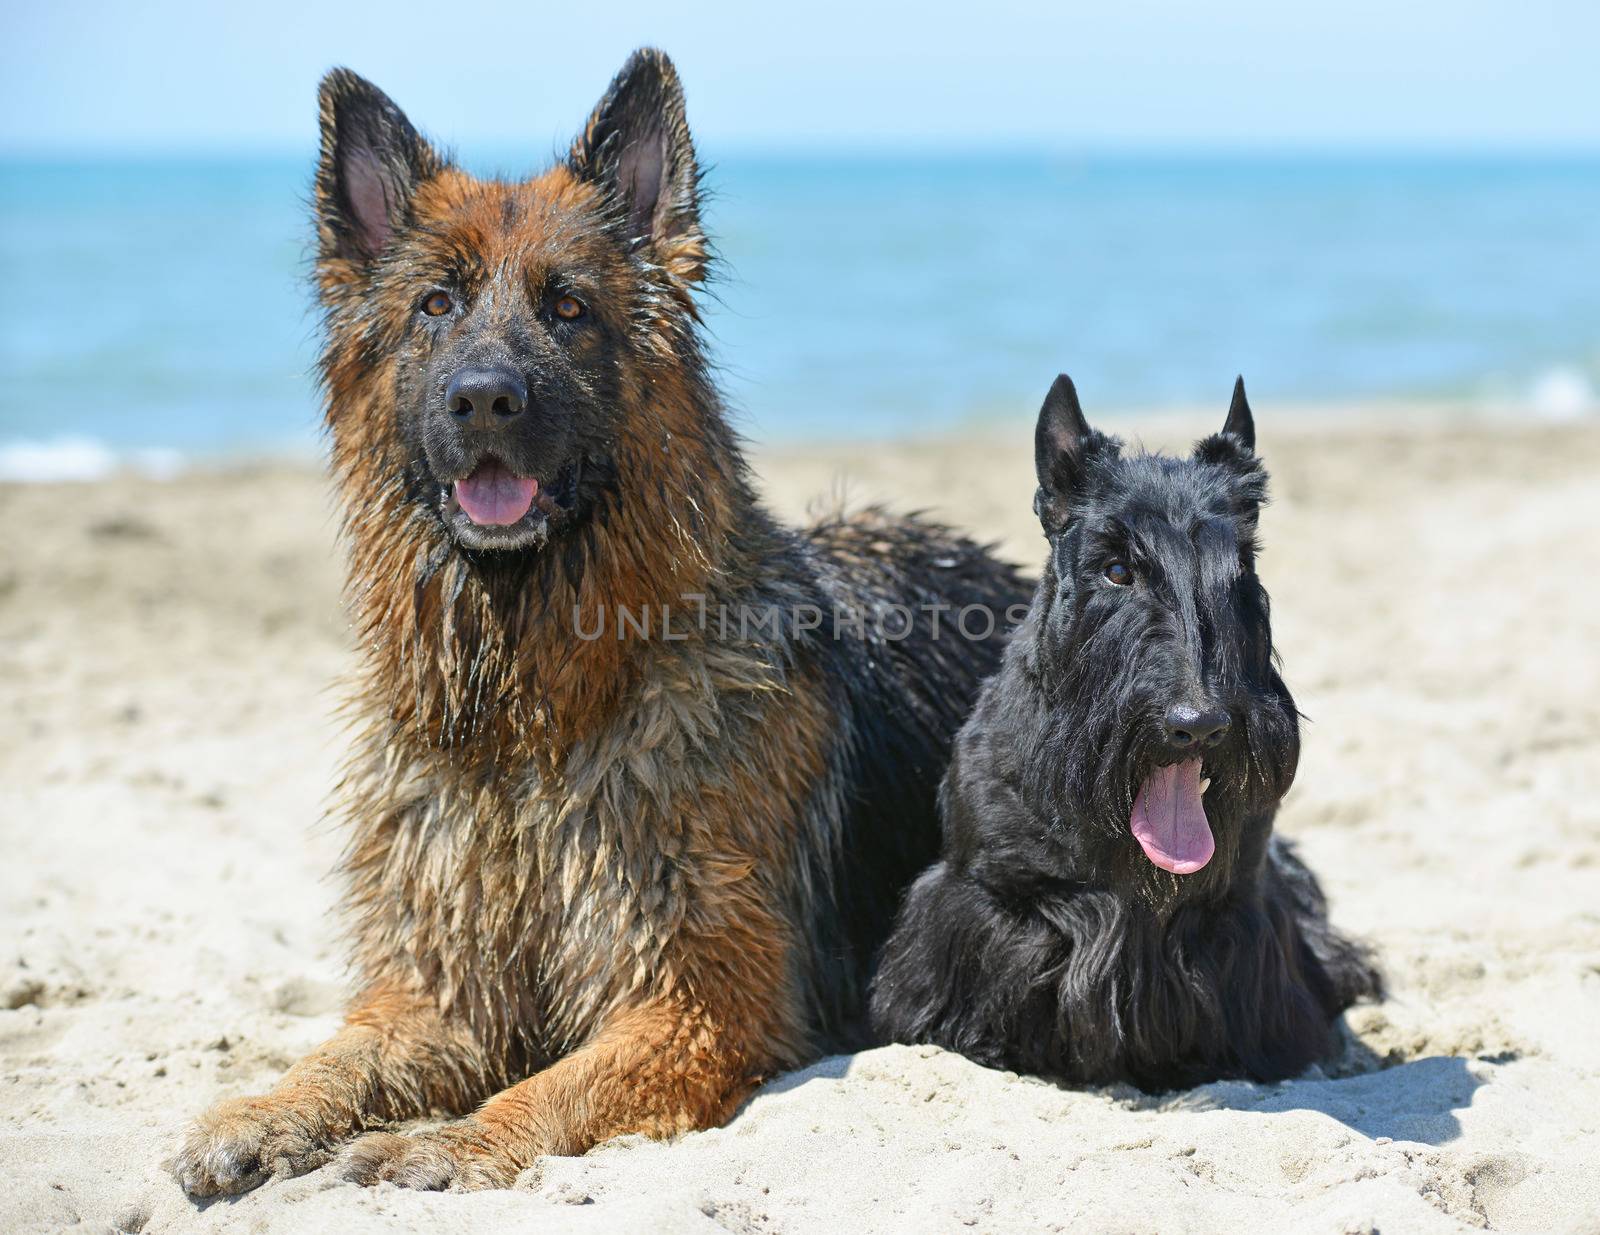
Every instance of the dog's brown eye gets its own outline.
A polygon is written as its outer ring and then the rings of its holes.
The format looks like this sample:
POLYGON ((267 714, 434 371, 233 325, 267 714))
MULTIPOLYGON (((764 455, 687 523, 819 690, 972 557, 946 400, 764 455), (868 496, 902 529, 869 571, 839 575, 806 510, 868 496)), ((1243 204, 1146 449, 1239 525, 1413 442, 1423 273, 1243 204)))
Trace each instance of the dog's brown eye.
POLYGON ((585 312, 585 306, 573 296, 568 295, 560 297, 555 303, 554 311, 560 318, 570 321, 575 320, 583 316, 585 312))
POLYGON ((449 312, 453 306, 453 301, 449 295, 441 291, 431 293, 423 302, 422 309, 425 314, 436 317, 441 316, 449 312))
POLYGON ((1106 566, 1103 573, 1105 578, 1114 585, 1121 586, 1131 585, 1134 577, 1132 571, 1124 564, 1119 561, 1113 561, 1106 566))

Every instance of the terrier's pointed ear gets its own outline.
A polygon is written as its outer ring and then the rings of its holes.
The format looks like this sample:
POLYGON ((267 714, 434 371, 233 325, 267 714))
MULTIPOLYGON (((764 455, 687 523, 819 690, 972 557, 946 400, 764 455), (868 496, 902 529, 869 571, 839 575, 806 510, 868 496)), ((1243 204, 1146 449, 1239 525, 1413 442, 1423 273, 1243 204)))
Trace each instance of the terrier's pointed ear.
POLYGON ((1049 530, 1064 524, 1072 493, 1080 486, 1085 454, 1096 435, 1086 421, 1073 383, 1066 374, 1060 374, 1053 383, 1041 407, 1035 433, 1035 461, 1039 488, 1035 498, 1035 511, 1049 530))
MULTIPOLYGON (((1257 478, 1264 487, 1265 476, 1260 460, 1255 453, 1255 431, 1252 414, 1247 401, 1242 376, 1236 380, 1229 410, 1223 427, 1219 432, 1196 442, 1194 456, 1200 462, 1222 465, 1247 478, 1257 478)), ((1263 486, 1252 500, 1263 500, 1265 491, 1263 486)))
POLYGON ((1252 414, 1247 401, 1242 375, 1237 377, 1230 406, 1222 433, 1232 435, 1248 450, 1253 452, 1255 447, 1255 431, 1252 414))
POLYGON ((323 78, 319 90, 321 150, 315 188, 320 264, 325 276, 342 282, 363 268, 386 248, 394 233, 407 223, 415 187, 440 169, 443 162, 384 92, 348 69, 336 67, 323 78))
POLYGON ((682 88, 671 60, 657 49, 638 49, 619 72, 572 147, 569 159, 574 174, 599 186, 615 206, 627 245, 648 251, 653 259, 687 284, 704 278, 708 250, 699 217, 699 170, 688 125, 682 88))

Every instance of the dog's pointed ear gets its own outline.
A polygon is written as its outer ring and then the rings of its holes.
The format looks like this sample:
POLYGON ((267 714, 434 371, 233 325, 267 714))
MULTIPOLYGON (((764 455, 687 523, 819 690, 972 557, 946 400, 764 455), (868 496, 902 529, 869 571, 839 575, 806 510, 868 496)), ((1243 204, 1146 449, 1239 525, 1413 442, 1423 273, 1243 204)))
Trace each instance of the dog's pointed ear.
POLYGON ((1055 379, 1041 407, 1035 433, 1035 463, 1039 487, 1035 499, 1035 512, 1050 530, 1065 522, 1070 499, 1082 481, 1082 467, 1086 453, 1097 436, 1087 423, 1073 382, 1064 372, 1055 379))
POLYGON ((325 276, 342 283, 359 272, 386 248, 394 233, 408 222, 412 197, 418 184, 439 171, 443 162, 399 109, 382 91, 349 69, 335 68, 325 75, 319 89, 321 151, 314 189, 319 243, 319 266, 325 276))
POLYGON ((1253 452, 1255 447, 1255 431, 1252 414, 1247 401, 1243 379, 1241 374, 1236 379, 1230 406, 1222 432, 1233 436, 1248 450, 1253 452))
POLYGON ((1229 410, 1223 428, 1218 432, 1196 443, 1194 454, 1199 461, 1220 464, 1247 472, 1255 470, 1260 466, 1255 454, 1255 429, 1252 414, 1246 396, 1243 380, 1240 376, 1236 381, 1229 410))
POLYGON ((626 244, 642 250, 684 282, 697 282, 704 277, 708 251, 699 216, 699 170, 687 121, 683 91, 671 59, 657 49, 636 50, 617 75, 573 145, 568 161, 575 175, 599 186, 615 207, 626 244))

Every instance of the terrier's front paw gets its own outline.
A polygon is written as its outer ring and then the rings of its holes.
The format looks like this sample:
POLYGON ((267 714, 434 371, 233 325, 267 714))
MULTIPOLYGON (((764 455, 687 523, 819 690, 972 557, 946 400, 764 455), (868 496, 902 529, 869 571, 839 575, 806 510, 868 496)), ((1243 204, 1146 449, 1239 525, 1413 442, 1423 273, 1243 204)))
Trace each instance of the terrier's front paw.
POLYGON ((386 1132, 370 1133, 359 1138, 344 1149, 334 1170, 343 1178, 366 1186, 385 1181, 410 1189, 464 1191, 511 1187, 521 1167, 484 1138, 482 1127, 469 1117, 429 1132, 409 1136, 386 1132))
POLYGON ((328 1161, 333 1153, 309 1125, 280 1104, 264 1098, 239 1098, 221 1102, 194 1122, 169 1167, 188 1195, 201 1198, 248 1191, 269 1179, 300 1175, 328 1161))

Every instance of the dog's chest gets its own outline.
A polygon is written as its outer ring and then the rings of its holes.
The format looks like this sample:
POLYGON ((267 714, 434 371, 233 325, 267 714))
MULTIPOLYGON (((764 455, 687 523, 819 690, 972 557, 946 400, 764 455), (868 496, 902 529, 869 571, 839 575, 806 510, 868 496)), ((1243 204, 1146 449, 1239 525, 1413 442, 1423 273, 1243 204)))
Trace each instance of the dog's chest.
POLYGON ((556 1055, 589 1036, 609 1009, 663 975, 663 950, 681 927, 693 886, 679 828, 643 779, 636 759, 587 762, 580 776, 550 781, 531 774, 488 787, 467 787, 437 770, 409 778, 403 802, 389 811, 389 826, 366 847, 367 862, 352 861, 353 873, 368 892, 364 952, 381 964, 399 962, 448 1010, 464 1017, 489 1041, 556 1055))

